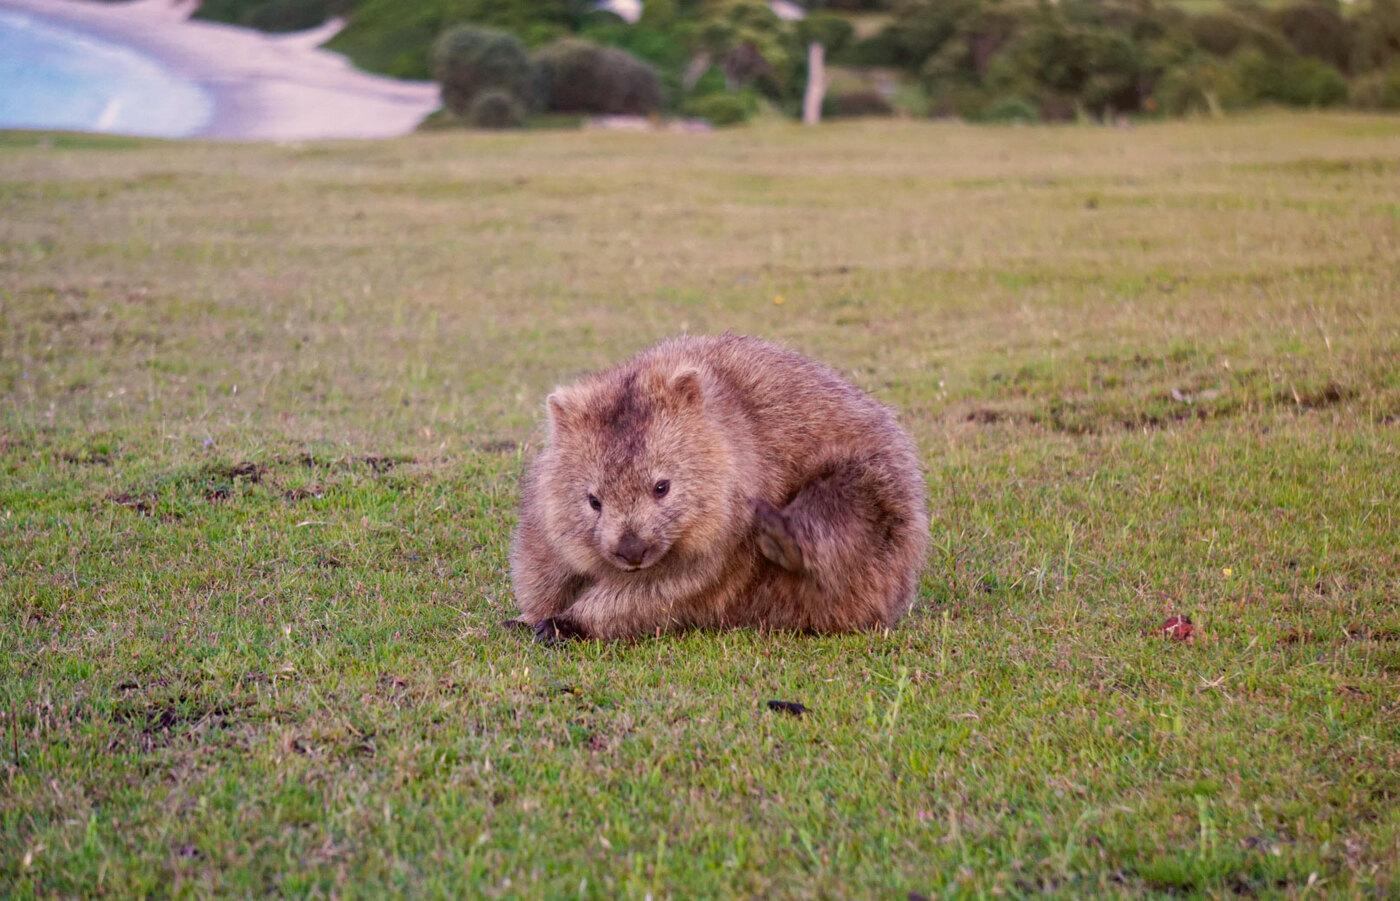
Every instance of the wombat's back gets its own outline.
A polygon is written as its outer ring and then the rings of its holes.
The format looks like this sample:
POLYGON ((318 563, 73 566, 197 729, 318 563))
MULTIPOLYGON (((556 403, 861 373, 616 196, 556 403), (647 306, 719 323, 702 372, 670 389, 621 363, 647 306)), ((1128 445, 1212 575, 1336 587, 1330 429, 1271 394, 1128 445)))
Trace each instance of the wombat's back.
POLYGON ((849 457, 875 455, 899 469, 912 503, 923 509, 924 487, 915 446, 892 411, 827 367, 771 342, 728 334, 719 336, 687 336, 668 340, 633 359, 642 368, 698 364, 713 372, 723 393, 714 400, 739 412, 760 454, 760 484, 782 495, 815 469, 849 457))

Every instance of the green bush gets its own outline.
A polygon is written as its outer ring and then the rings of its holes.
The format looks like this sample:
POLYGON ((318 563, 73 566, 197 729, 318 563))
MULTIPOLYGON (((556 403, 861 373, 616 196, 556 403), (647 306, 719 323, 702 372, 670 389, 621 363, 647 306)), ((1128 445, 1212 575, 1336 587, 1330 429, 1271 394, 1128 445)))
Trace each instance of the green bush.
POLYGON ((577 36, 605 46, 615 47, 649 63, 661 71, 683 69, 690 60, 691 56, 683 28, 673 26, 664 28, 648 26, 644 24, 630 25, 620 22, 589 25, 579 32, 577 36))
POLYGON ((980 9, 959 22, 955 35, 924 60, 919 70, 919 78, 932 102, 932 113, 937 116, 957 115, 979 120, 987 106, 997 97, 1035 97, 1042 92, 1023 56, 1017 52, 1017 39, 1031 20, 1031 13, 1025 10, 997 9, 980 9))
POLYGON ((327 47, 347 55, 360 68, 397 77, 425 79, 434 77, 432 58, 433 43, 447 27, 463 22, 513 33, 529 48, 541 46, 575 29, 581 20, 583 5, 575 0, 533 0, 527 3, 514 0, 336 0, 352 8, 346 28, 329 41, 327 47))
POLYGON ((1370 0, 1353 17, 1354 26, 1351 71, 1363 72, 1379 68, 1387 68, 1400 61, 1400 0, 1370 0))
POLYGON ((468 125, 475 128, 496 129, 517 128, 523 125, 527 117, 527 109, 516 96, 505 90, 499 89, 489 89, 477 93, 471 102, 466 114, 465 119, 468 125))
POLYGON ((658 30, 670 28, 674 24, 680 13, 680 8, 676 0, 651 0, 643 4, 641 16, 636 24, 645 29, 654 29, 658 30))
POLYGON ((724 74, 717 66, 712 66, 696 79, 689 92, 692 97, 696 97, 725 92, 727 89, 724 74))
MULTIPOLYGON (((686 29, 678 24, 669 24, 664 27, 646 24, 649 20, 645 11, 640 24, 630 25, 622 22, 599 26, 588 26, 576 36, 624 51, 652 66, 660 81, 663 106, 670 107, 673 98, 679 98, 684 91, 683 81, 686 69, 692 58, 686 29)), ((648 11, 659 8, 649 3, 644 9, 648 11)), ((665 12, 661 10, 655 14, 660 18, 665 12)))
POLYGON ((1247 24, 1237 15, 1228 11, 1209 13, 1192 19, 1188 27, 1192 40, 1207 52, 1219 57, 1229 56, 1244 46, 1249 32, 1247 24))
POLYGON ((269 32, 284 32, 302 30, 323 24, 331 15, 344 11, 348 3, 329 0, 204 0, 195 11, 193 18, 230 23, 250 27, 269 32))
POLYGON ((536 54, 535 61, 539 71, 546 108, 553 112, 644 115, 658 110, 663 104, 662 86, 655 69, 645 62, 617 48, 605 47, 581 38, 565 38, 544 48, 536 54))
POLYGON ((1237 55, 1232 62, 1232 69, 1244 96, 1251 101, 1275 102, 1291 106, 1322 107, 1336 105, 1346 101, 1349 93, 1346 81, 1336 70, 1319 60, 1309 57, 1270 58, 1254 49, 1237 55))
POLYGON ((1327 4, 1313 0, 1305 0, 1273 11, 1270 18, 1273 25, 1296 53, 1317 58, 1334 67, 1345 70, 1351 64, 1352 50, 1352 34, 1350 26, 1335 4, 1327 4))
POLYGON ((817 43, 823 46, 828 57, 833 57, 838 54, 854 39, 855 29, 848 21, 828 13, 814 12, 797 24, 797 37, 802 44, 817 43))
POLYGON ((1207 113, 1217 115, 1227 110, 1242 106, 1246 101, 1233 68, 1225 62, 1205 57, 1169 69, 1157 83, 1155 95, 1160 112, 1175 116, 1207 113))
POLYGON ((936 118, 956 117, 979 122, 984 111, 992 101, 987 90, 965 81, 948 80, 932 84, 927 91, 929 102, 929 116, 936 118))
POLYGON ((1048 122, 1073 122, 1081 120, 1085 111, 1080 103, 1073 98, 1061 94, 1050 93, 1039 96, 1037 104, 1041 121, 1048 122))
POLYGON ((699 4, 691 33, 693 50, 709 55, 724 74, 727 87, 733 90, 756 88, 777 100, 800 95, 801 77, 806 58, 805 49, 795 40, 796 28, 778 17, 768 4, 759 0, 728 0, 699 4))
POLYGON ((1001 98, 986 108, 982 115, 983 120, 991 122, 1019 122, 1032 123, 1040 120, 1040 113, 1038 109, 1020 98, 1001 98))
POLYGON ((1235 11, 1224 11, 1203 15, 1189 20, 1187 29, 1193 41, 1202 48, 1218 57, 1228 57, 1240 51, 1254 49, 1270 56, 1279 56, 1291 53, 1292 49, 1286 39, 1276 31, 1235 11))
POLYGON ((1374 71, 1360 77, 1352 84, 1350 97, 1353 105, 1363 109, 1382 110, 1400 110, 1400 66, 1393 66, 1388 69, 1374 71))
POLYGON ((889 9, 895 4, 896 0, 825 0, 823 5, 829 8, 850 11, 880 11, 889 9))
POLYGON ((836 93, 828 93, 823 100, 822 112, 824 117, 836 118, 878 117, 893 115, 895 111, 890 102, 878 92, 873 90, 858 90, 836 93))
POLYGON ((904 65, 907 61, 899 29, 894 26, 887 26, 876 33, 863 38, 850 41, 832 55, 831 61, 838 64, 862 67, 896 67, 904 65))
POLYGON ((433 47, 433 66, 436 79, 440 82, 444 107, 465 118, 478 93, 494 90, 507 92, 523 103, 534 94, 534 70, 530 59, 520 41, 510 34, 489 29, 459 26, 442 34, 433 47))
POLYGON ((1032 96, 1031 86, 1035 96, 1061 96, 1097 114, 1112 110, 1135 110, 1140 104, 1139 87, 1143 73, 1138 48, 1124 35, 1106 27, 1067 25, 1061 21, 1048 18, 1021 29, 1013 40, 989 63, 987 84, 998 96, 1032 96))
POLYGON ((741 124, 747 121, 757 110, 756 96, 750 92, 716 93, 690 98, 683 106, 683 111, 686 115, 707 120, 713 125, 719 127, 741 124))
POLYGON ((988 13, 982 0, 902 0, 896 11, 894 22, 879 33, 889 56, 888 64, 916 70, 932 55, 960 36, 966 37, 979 30, 979 20, 988 13))

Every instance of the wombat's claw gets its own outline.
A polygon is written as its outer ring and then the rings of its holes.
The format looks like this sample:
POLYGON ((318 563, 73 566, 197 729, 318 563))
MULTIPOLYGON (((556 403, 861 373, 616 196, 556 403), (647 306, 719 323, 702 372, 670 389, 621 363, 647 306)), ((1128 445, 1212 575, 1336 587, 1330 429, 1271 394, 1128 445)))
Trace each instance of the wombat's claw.
POLYGON ((801 548, 791 533, 786 520, 782 513, 763 500, 759 500, 754 503, 759 548, 764 557, 788 571, 799 572, 803 569, 803 557, 801 548))
POLYGON ((572 639, 583 638, 585 634, 579 627, 565 619, 551 617, 540 621, 534 627, 534 634, 537 642, 547 645, 556 645, 572 639))

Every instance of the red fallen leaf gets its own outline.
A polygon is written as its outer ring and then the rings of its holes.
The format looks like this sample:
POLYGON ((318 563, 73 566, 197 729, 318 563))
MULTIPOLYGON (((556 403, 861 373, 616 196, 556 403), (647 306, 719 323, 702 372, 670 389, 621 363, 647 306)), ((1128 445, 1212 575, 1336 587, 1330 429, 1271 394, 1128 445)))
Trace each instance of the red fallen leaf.
POLYGON ((1167 637, 1179 641, 1186 641, 1193 637, 1194 627, 1189 615, 1175 615, 1166 620, 1158 630, 1167 637))

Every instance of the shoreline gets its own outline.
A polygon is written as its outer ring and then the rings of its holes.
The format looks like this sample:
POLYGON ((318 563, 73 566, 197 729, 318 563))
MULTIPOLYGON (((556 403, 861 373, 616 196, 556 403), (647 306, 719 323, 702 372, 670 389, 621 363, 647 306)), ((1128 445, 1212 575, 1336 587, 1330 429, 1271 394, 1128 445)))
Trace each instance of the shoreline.
POLYGON ((130 0, 120 3, 101 3, 88 0, 0 0, 0 8, 130 48, 152 59, 173 74, 197 84, 214 103, 210 120, 192 139, 271 141, 394 137, 412 132, 424 117, 440 106, 436 83, 399 80, 358 71, 344 56, 318 48, 341 27, 336 21, 308 31, 271 35, 238 26, 188 19, 196 4, 183 0, 130 0))

